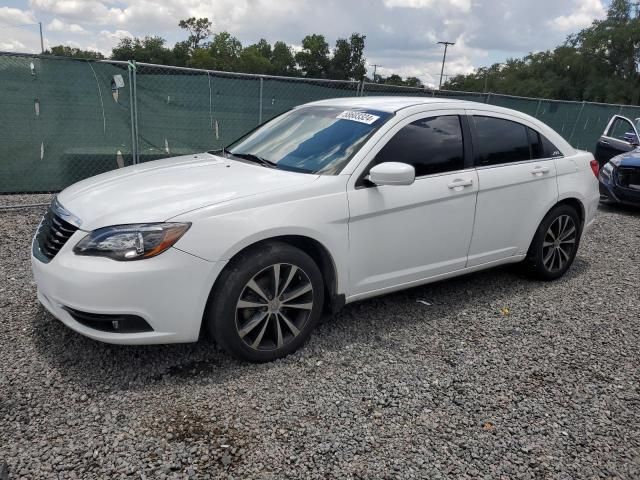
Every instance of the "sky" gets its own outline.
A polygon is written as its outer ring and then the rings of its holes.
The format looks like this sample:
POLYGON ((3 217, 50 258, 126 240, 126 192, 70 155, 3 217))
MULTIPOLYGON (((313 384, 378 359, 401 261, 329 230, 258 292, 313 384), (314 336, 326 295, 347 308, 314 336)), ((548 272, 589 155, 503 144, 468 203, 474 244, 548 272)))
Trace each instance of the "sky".
POLYGON ((332 48, 337 38, 347 38, 353 31, 366 35, 366 55, 370 77, 376 63, 380 75, 416 76, 429 85, 438 84, 443 48, 437 41, 456 42, 448 50, 445 74, 452 75, 471 72, 475 68, 555 47, 570 34, 605 16, 607 0, 0 0, 0 51, 40 52, 40 43, 37 22, 42 22, 45 47, 62 44, 81 48, 98 50, 107 55, 122 36, 160 35, 171 45, 187 36, 178 26, 178 20, 193 16, 213 19, 215 32, 228 31, 247 45, 264 38, 271 42, 282 40, 298 49, 305 34, 316 33, 324 34, 332 48))

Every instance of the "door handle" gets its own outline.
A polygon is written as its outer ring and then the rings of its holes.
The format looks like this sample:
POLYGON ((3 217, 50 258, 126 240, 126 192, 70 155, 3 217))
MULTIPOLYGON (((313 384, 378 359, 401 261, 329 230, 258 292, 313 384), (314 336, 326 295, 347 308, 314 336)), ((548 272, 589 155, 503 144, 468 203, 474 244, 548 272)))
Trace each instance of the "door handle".
POLYGON ((538 166, 540 165, 536 166, 530 172, 534 175, 540 176, 549 172, 550 170, 550 168, 545 166, 538 166))
POLYGON ((600 143, 602 145, 609 145, 609 142, 605 140, 600 140, 599 144, 600 143))
POLYGON ((473 185, 473 180, 471 179, 466 180, 464 179, 456 179, 447 185, 449 189, 452 189, 461 188, 473 185))

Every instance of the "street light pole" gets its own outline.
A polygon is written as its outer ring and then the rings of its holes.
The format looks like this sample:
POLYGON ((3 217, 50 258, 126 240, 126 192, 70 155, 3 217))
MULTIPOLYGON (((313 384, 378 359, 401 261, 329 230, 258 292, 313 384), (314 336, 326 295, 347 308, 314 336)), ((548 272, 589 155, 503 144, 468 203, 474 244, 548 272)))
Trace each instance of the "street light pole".
POLYGON ((444 51, 442 65, 440 77, 439 88, 438 88, 440 91, 442 85, 444 70, 446 59, 447 49, 450 44, 452 46, 456 44, 453 42, 443 41, 439 41, 438 44, 443 44, 445 48, 444 47, 444 51))

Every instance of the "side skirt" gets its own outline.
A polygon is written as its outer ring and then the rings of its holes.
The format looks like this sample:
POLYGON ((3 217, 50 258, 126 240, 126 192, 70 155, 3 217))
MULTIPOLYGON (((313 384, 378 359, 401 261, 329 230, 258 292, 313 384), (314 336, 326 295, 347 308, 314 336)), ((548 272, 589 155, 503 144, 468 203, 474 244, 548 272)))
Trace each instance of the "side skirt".
POLYGON ((346 297, 346 303, 349 303, 389 293, 410 288, 417 286, 436 282, 442 280, 459 276, 505 264, 516 263, 525 259, 526 254, 511 256, 507 258, 465 268, 442 274, 414 281, 400 284, 380 289, 370 291, 346 297))

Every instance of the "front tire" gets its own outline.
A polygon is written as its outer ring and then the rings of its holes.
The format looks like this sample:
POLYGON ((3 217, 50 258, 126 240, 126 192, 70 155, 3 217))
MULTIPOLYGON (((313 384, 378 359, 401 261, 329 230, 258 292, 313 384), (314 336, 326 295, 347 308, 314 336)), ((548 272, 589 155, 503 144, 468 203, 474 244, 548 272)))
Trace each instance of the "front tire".
POLYGON ((538 279, 547 281, 554 280, 564 275, 574 261, 579 245, 581 234, 581 223, 578 214, 574 208, 568 205, 559 205, 552 209, 541 222, 535 234, 524 263, 528 274, 538 279))
POLYGON ((256 362, 268 362, 287 355, 296 350, 306 341, 321 315, 324 299, 324 286, 321 272, 315 262, 302 250, 280 242, 271 242, 248 250, 232 260, 221 274, 212 293, 212 297, 205 321, 208 332, 225 351, 240 359, 256 362))

